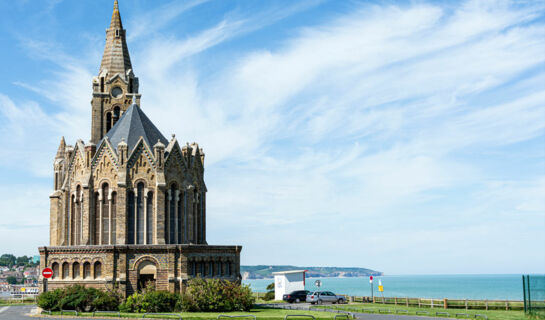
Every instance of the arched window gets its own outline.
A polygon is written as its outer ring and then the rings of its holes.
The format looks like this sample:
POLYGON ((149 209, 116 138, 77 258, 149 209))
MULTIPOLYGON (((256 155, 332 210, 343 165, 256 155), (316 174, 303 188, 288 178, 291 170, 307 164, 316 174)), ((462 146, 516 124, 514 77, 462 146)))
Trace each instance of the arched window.
POLYGON ((83 278, 86 279, 90 279, 91 275, 91 266, 89 262, 85 262, 83 265, 83 278))
POLYGON ((135 244, 135 195, 133 191, 131 189, 128 194, 128 243, 131 244, 135 244))
POLYGON ((74 262, 72 268, 73 268, 72 277, 74 279, 79 278, 80 276, 80 264, 78 262, 74 262))
POLYGON ((147 195, 146 222, 146 234, 147 244, 152 244, 153 242, 153 192, 149 191, 147 195))
POLYGON ((102 274, 101 265, 102 264, 98 261, 94 263, 94 278, 96 279, 101 278, 102 274))
POLYGON ((213 277, 214 275, 214 262, 210 261, 209 264, 208 269, 208 273, 210 277, 213 277))
POLYGON ((110 227, 109 229, 110 213, 110 206, 109 187, 107 183, 104 183, 102 187, 102 193, 103 197, 102 206, 102 239, 101 244, 109 244, 110 239, 109 236, 110 227))
POLYGON ((169 210, 168 191, 165 191, 164 194, 164 210, 165 216, 164 227, 165 243, 170 243, 169 230, 169 214, 168 210, 169 210))
POLYGON ((58 279, 59 277, 59 264, 55 262, 55 263, 52 264, 52 270, 53 272, 52 279, 58 279))
POLYGON ((199 234, 199 243, 204 243, 204 227, 205 223, 204 212, 204 192, 200 192, 199 195, 200 196, 198 204, 199 208, 198 211, 200 216, 199 221, 199 227, 200 225, 199 234))
POLYGON ((106 113, 106 132, 107 132, 111 129, 112 125, 112 116, 111 112, 107 112, 109 113, 106 113))
POLYGON ((94 194, 94 223, 93 221, 94 227, 93 225, 94 235, 93 244, 98 245, 101 243, 99 241, 100 237, 100 205, 99 194, 98 192, 94 194))
POLYGON ((176 232, 175 234, 177 220, 176 222, 176 215, 175 197, 176 199, 175 193, 177 188, 175 184, 173 184, 170 189, 170 193, 169 214, 169 243, 173 244, 176 243, 176 232))
POLYGON ((144 185, 141 181, 137 186, 137 244, 144 244, 144 185))
POLYGON ((75 245, 80 245, 81 243, 82 217, 82 213, 81 192, 81 187, 77 185, 76 192, 76 218, 75 222, 76 224, 75 228, 76 232, 75 237, 75 245))
POLYGON ((118 106, 114 107, 113 114, 113 121, 112 126, 115 125, 118 120, 120 116, 120 108, 121 107, 118 106))
POLYGON ((216 262, 216 266, 217 270, 216 274, 219 276, 223 275, 222 274, 221 262, 216 262))
POLYGON ((230 262, 226 262, 225 269, 225 274, 228 276, 232 275, 231 274, 231 264, 230 262))
POLYGON ((180 198, 178 202, 178 209, 177 207, 178 213, 178 243, 184 243, 184 223, 185 219, 184 210, 184 200, 183 193, 180 193, 180 198))
POLYGON ((69 264, 66 262, 65 261, 62 265, 62 279, 67 279, 69 276, 69 264))
POLYGON ((199 220, 198 199, 198 193, 196 189, 195 188, 193 195, 194 202, 193 205, 193 239, 194 243, 198 243, 199 237, 198 230, 199 220))
POLYGON ((114 192, 112 193, 111 210, 111 243, 109 244, 116 244, 116 233, 117 205, 117 194, 118 193, 114 192))
POLYGON ((76 196, 72 194, 70 204, 70 221, 69 225, 70 231, 70 242, 69 240, 70 245, 75 245, 75 241, 76 229, 75 231, 76 223, 76 206, 75 202, 76 200, 76 196))
POLYGON ((184 243, 188 243, 189 242, 188 239, 188 193, 184 191, 183 194, 183 218, 184 238, 183 236, 184 243))

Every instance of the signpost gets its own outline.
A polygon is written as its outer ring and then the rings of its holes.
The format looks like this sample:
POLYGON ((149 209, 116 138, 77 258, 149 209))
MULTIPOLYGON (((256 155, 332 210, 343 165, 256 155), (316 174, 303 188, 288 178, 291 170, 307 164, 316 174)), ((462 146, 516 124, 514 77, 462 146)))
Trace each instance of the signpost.
POLYGON ((379 278, 379 283, 378 288, 379 292, 381 292, 383 304, 384 302, 384 289, 380 279, 379 278))
POLYGON ((371 289, 371 296, 372 300, 374 300, 373 297, 373 276, 370 276, 369 279, 369 281, 371 289))
POLYGON ((42 276, 47 279, 51 278, 53 275, 53 270, 50 268, 44 268, 42 272, 42 276))
POLYGON ((42 270, 42 276, 44 277, 43 284, 43 291, 46 292, 47 290, 47 279, 51 278, 53 275, 53 271, 51 268, 47 267, 42 270))

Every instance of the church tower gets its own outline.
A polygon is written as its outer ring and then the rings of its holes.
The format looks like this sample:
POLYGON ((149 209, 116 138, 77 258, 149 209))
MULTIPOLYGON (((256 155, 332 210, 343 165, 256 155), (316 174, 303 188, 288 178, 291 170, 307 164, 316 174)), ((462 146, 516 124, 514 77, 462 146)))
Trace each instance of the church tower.
POLYGON ((188 279, 198 276, 236 281, 240 279, 240 246, 208 245, 206 227, 206 185, 204 179, 204 151, 197 143, 180 145, 174 134, 169 141, 140 108, 139 83, 133 72, 118 4, 116 0, 110 25, 106 32, 106 42, 98 76, 93 78, 91 109, 92 128, 90 141, 77 140, 73 146, 61 139, 53 164, 53 191, 50 197, 50 246, 39 247, 41 268, 50 267, 54 276, 48 280, 40 278, 41 291, 76 284, 104 289, 119 288, 127 296, 151 284, 159 290, 182 292, 188 279))
POLYGON ((100 67, 98 76, 94 77, 92 85, 93 89, 93 95, 91 103, 92 107, 92 123, 91 142, 97 144, 102 138, 115 124, 131 104, 134 97, 136 104, 140 105, 140 95, 138 92, 138 79, 134 74, 126 40, 126 31, 123 27, 119 10, 118 1, 114 1, 114 7, 110 25, 106 32, 106 43, 100 67))

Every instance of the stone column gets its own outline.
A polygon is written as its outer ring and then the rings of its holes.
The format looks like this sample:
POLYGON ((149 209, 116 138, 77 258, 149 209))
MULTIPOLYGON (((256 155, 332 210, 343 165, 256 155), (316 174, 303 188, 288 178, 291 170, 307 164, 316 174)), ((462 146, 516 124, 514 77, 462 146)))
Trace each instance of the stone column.
POLYGON ((127 206, 126 202, 127 196, 127 190, 123 187, 118 188, 116 206, 116 244, 127 244, 128 239, 127 238, 128 223, 127 222, 127 206))
POLYGON ((80 245, 89 245, 90 243, 91 235, 90 237, 91 231, 91 217, 92 207, 91 209, 92 199, 91 190, 88 186, 82 189, 81 196, 81 240, 80 245))
POLYGON ((164 187, 157 186, 156 191, 154 194, 155 200, 154 204, 155 212, 155 244, 165 244, 166 235, 165 234, 165 227, 166 223, 165 218, 165 198, 164 187))

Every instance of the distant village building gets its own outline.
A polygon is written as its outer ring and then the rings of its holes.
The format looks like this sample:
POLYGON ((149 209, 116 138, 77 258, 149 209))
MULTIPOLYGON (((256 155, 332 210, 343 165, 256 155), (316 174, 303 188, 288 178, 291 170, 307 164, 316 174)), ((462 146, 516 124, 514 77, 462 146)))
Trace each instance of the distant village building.
POLYGON ((204 180, 204 153, 197 143, 180 145, 174 135, 168 141, 146 115, 140 105, 139 83, 132 66, 120 14, 116 0, 110 25, 106 32, 106 43, 98 75, 92 80, 91 123, 91 140, 85 144, 81 139, 69 146, 62 137, 54 162, 54 191, 50 196, 50 247, 39 247, 41 268, 50 267, 53 271, 53 277, 46 281, 40 276, 40 291, 77 284, 99 288, 119 287, 126 296, 148 285, 153 285, 159 290, 178 292, 184 290, 187 280, 196 276, 234 280, 240 279, 240 246, 221 246, 207 244, 206 214, 206 186, 204 180))
POLYGON ((306 270, 289 270, 291 271, 273 272, 274 277, 275 291, 275 300, 282 300, 284 294, 288 294, 294 291, 305 290, 305 274, 306 270))

